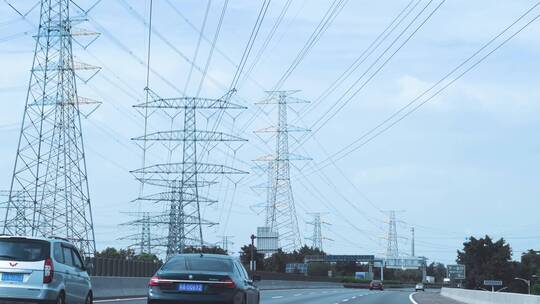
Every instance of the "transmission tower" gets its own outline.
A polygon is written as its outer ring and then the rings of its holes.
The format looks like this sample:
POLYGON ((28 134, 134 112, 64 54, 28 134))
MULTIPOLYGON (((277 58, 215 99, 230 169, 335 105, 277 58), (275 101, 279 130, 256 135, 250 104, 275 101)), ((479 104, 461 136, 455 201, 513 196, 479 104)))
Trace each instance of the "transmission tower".
POLYGON ((81 77, 76 75, 76 70, 92 70, 99 71, 99 68, 82 63, 74 62, 72 50, 75 36, 85 34, 80 30, 75 30, 70 15, 70 0, 41 0, 40 5, 40 18, 38 31, 35 37, 36 45, 14 169, 11 182, 3 233, 15 235, 46 236, 58 236, 66 238, 75 243, 85 256, 93 256, 95 249, 95 241, 81 122, 81 106, 85 104, 97 104, 89 99, 78 97, 76 79, 81 77))
POLYGON ((389 227, 387 239, 388 243, 387 244, 387 248, 386 255, 387 259, 399 259, 398 242, 397 228, 396 217, 396 211, 392 210, 393 211, 388 211, 389 217, 389 227))
POLYGON ((256 159, 256 161, 267 162, 268 183, 268 187, 266 207, 265 226, 270 228, 270 230, 279 234, 279 242, 280 247, 286 250, 293 250, 298 248, 302 245, 290 177, 290 161, 299 160, 307 160, 307 158, 289 152, 289 134, 293 132, 306 132, 310 130, 302 128, 288 125, 288 110, 291 105, 309 102, 290 96, 299 91, 270 91, 267 99, 256 104, 263 106, 267 106, 272 105, 277 106, 278 117, 277 118, 277 125, 269 127, 256 131, 256 133, 269 133, 275 135, 276 144, 274 153, 256 159))
POLYGON ((222 240, 220 245, 222 249, 226 251, 227 252, 229 252, 229 249, 230 245, 234 245, 234 243, 231 239, 235 236, 224 235, 219 237, 222 239, 222 240))
POLYGON ((119 240, 128 240, 134 242, 128 245, 128 248, 137 248, 139 254, 145 253, 149 254, 156 253, 152 250, 159 244, 154 244, 152 240, 156 237, 152 233, 152 226, 154 226, 151 213, 149 212, 138 212, 134 213, 130 213, 128 214, 137 218, 137 219, 120 225, 130 227, 138 232, 134 234, 120 238, 119 240))
POLYGON ((323 235, 322 228, 324 224, 328 225, 328 223, 324 222, 322 219, 322 213, 310 213, 313 217, 313 221, 306 223, 308 224, 312 226, 313 226, 313 230, 312 235, 311 237, 306 239, 312 242, 312 247, 321 250, 319 251, 323 251, 323 240, 330 240, 330 239, 323 237, 323 235))
POLYGON ((247 172, 223 165, 201 162, 202 154, 207 152, 202 145, 223 142, 241 142, 246 140, 236 136, 216 131, 202 130, 201 124, 197 123, 198 112, 207 111, 241 110, 246 108, 229 102, 234 90, 221 98, 216 99, 192 97, 162 98, 148 88, 151 99, 147 102, 134 106, 143 112, 155 114, 159 112, 170 119, 170 130, 150 132, 133 140, 143 142, 143 146, 149 147, 157 143, 162 144, 168 151, 167 162, 154 164, 132 171, 135 177, 141 182, 147 185, 151 185, 161 190, 152 194, 140 196, 138 200, 144 202, 165 203, 168 210, 165 214, 152 217, 150 223, 156 225, 166 225, 167 233, 164 239, 158 240, 158 244, 166 247, 167 256, 183 252, 186 247, 191 246, 200 247, 204 246, 203 226, 212 226, 216 224, 201 218, 201 204, 214 204, 216 201, 200 195, 202 189, 216 183, 217 175, 230 174, 243 174, 247 172))

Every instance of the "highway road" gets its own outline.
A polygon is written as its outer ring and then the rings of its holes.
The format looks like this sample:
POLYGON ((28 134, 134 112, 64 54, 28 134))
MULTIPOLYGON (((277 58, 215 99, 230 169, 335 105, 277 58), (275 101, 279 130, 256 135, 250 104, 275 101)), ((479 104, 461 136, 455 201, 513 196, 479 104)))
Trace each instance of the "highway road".
MULTIPOLYGON (((411 290, 401 290, 373 291, 358 289, 347 289, 341 288, 339 289, 305 289, 283 290, 271 290, 261 291, 261 304, 330 304, 412 304, 409 297, 412 292, 411 290)), ((137 299, 101 300, 94 301, 96 303, 119 304, 146 304, 146 298, 139 298, 137 299)))

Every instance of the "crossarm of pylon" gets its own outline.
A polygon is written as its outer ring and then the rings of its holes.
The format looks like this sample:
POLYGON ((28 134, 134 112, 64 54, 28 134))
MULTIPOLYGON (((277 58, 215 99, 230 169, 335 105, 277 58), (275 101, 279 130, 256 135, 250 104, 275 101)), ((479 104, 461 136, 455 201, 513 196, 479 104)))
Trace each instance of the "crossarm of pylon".
POLYGON ((291 125, 287 125, 287 126, 281 128, 276 126, 273 126, 261 129, 255 131, 255 133, 268 133, 287 132, 308 132, 311 130, 305 128, 291 125))
MULTIPOLYGON (((280 99, 276 97, 272 97, 255 103, 256 105, 260 105, 264 106, 265 105, 274 105, 278 104, 284 101, 280 101, 280 99)), ((305 100, 297 98, 291 97, 287 97, 286 104, 303 104, 310 103, 310 101, 305 100)))
POLYGON ((74 36, 97 36, 101 35, 101 33, 81 28, 73 28, 71 31, 71 35, 74 36))
POLYGON ((167 163, 165 164, 158 164, 139 169, 132 171, 132 173, 136 175, 141 174, 156 174, 164 176, 171 175, 173 176, 184 173, 185 174, 247 174, 247 172, 241 170, 226 166, 222 165, 205 163, 167 163))
POLYGON ((90 113, 83 116, 88 116, 96 110, 102 103, 102 102, 88 98, 80 96, 77 97, 77 103, 73 99, 65 101, 60 100, 55 96, 45 96, 41 99, 37 99, 28 105, 31 106, 57 106, 63 104, 71 105, 86 106, 91 106, 90 113))
MULTIPOLYGON (((148 223, 151 225, 169 225, 170 221, 170 217, 168 213, 164 213, 156 216, 152 216, 148 219, 139 219, 128 222, 133 225, 136 224, 148 223)), ((199 224, 199 219, 198 217, 190 215, 183 215, 184 219, 184 224, 189 225, 195 225, 199 224)), ((200 224, 207 226, 214 226, 218 223, 208 221, 200 218, 200 224)))
MULTIPOLYGON (((138 174, 140 175, 135 175, 135 178, 142 183, 162 187, 169 187, 177 185, 179 182, 179 180, 169 179, 164 179, 159 176, 155 177, 147 177, 143 174, 138 174)), ((183 184, 183 187, 188 188, 194 188, 195 186, 200 188, 202 187, 206 187, 217 184, 217 181, 207 180, 203 180, 199 179, 196 183, 187 182, 183 184)))
MULTIPOLYGON (((151 201, 156 203, 158 202, 169 201, 173 201, 179 199, 177 198, 179 194, 180 193, 176 192, 166 191, 168 192, 162 192, 149 195, 140 197, 135 200, 136 201, 151 201)), ((207 203, 208 203, 212 204, 217 202, 217 200, 212 199, 200 196, 198 196, 198 202, 207 203)), ((183 195, 186 200, 194 200, 195 196, 191 193, 184 193, 183 195)))
POLYGON ((276 161, 301 161, 312 160, 311 158, 296 154, 290 153, 286 153, 288 154, 278 156, 274 154, 270 154, 262 156, 254 160, 257 161, 263 162, 276 161))
POLYGON ((198 109, 246 109, 246 107, 233 103, 229 102, 228 100, 222 99, 198 98, 194 97, 180 97, 178 98, 160 98, 156 99, 143 103, 135 105, 134 107, 139 108, 148 108, 171 109, 181 109, 192 108, 194 107, 198 109))
MULTIPOLYGON (((133 138, 133 140, 140 141, 146 140, 155 141, 192 141, 194 138, 188 138, 186 132, 183 130, 175 130, 171 131, 167 131, 151 133, 144 136, 133 138)), ((195 140, 203 142, 213 142, 248 141, 240 137, 221 132, 203 131, 195 131, 195 140)))

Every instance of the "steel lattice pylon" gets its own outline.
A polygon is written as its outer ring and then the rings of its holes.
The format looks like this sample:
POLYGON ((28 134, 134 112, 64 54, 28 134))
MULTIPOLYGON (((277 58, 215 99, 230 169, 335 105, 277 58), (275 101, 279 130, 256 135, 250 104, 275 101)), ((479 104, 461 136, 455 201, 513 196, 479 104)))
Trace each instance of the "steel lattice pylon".
POLYGON ((70 0, 42 0, 40 10, 40 23, 36 37, 36 46, 23 119, 3 230, 5 234, 40 236, 57 236, 66 238, 75 243, 86 257, 93 255, 95 250, 95 241, 81 124, 80 104, 85 103, 78 97, 75 71, 79 65, 74 63, 72 51, 73 37, 70 13, 70 0))
POLYGON ((330 239, 323 237, 322 228, 324 224, 328 225, 328 223, 324 222, 322 219, 322 213, 310 213, 313 217, 313 221, 306 223, 308 224, 312 226, 313 226, 312 236, 306 239, 312 242, 312 248, 317 249, 318 249, 323 252, 323 241, 324 239, 329 240, 331 240, 330 239))
POLYGON ((270 228, 273 232, 278 232, 280 247, 286 250, 291 250, 298 249, 302 244, 290 178, 290 161, 297 160, 307 160, 307 158, 289 153, 289 133, 294 132, 307 132, 307 129, 292 126, 288 124, 288 109, 292 104, 303 103, 307 103, 307 101, 291 97, 291 95, 298 91, 273 91, 269 92, 269 98, 256 104, 261 105, 277 105, 278 109, 278 125, 266 128, 256 131, 256 133, 275 133, 276 141, 275 153, 258 158, 256 161, 268 162, 267 170, 268 176, 268 187, 265 217, 265 226, 270 228))
POLYGON ((126 223, 121 224, 121 226, 128 226, 133 227, 133 231, 134 229, 140 230, 138 232, 130 235, 118 239, 120 240, 128 240, 134 243, 129 244, 127 248, 137 248, 139 254, 153 254, 153 248, 157 245, 152 243, 153 237, 151 232, 153 224, 152 216, 150 212, 138 212, 136 213, 127 213, 132 216, 137 217, 137 219, 126 223))
POLYGON ((387 239, 388 244, 387 245, 387 250, 386 255, 387 259, 399 259, 398 242, 397 228, 396 217, 396 211, 392 211, 387 212, 389 213, 389 227, 387 239))
MULTIPOLYGON (((156 142, 168 148, 168 162, 149 165, 132 172, 141 183, 158 188, 157 192, 147 195, 143 194, 136 200, 143 202, 163 203, 168 209, 167 213, 151 217, 149 224, 159 226, 166 226, 166 237, 153 239, 153 245, 165 247, 168 256, 183 252, 187 246, 201 247, 205 244, 203 234, 203 226, 211 226, 216 224, 201 218, 201 204, 211 204, 217 201, 200 196, 201 188, 207 187, 217 182, 210 177, 225 174, 241 174, 248 173, 224 165, 200 162, 201 153, 199 145, 207 145, 212 142, 236 142, 245 140, 239 137, 213 131, 199 130, 197 119, 198 111, 212 111, 216 112, 234 109, 245 109, 245 107, 234 104, 229 101, 234 91, 218 99, 200 98, 196 97, 162 98, 147 88, 151 98, 149 101, 135 106, 145 113, 152 113, 144 118, 147 121, 158 112, 170 118, 171 129, 167 131, 148 132, 143 136, 133 139, 142 142, 142 148, 153 146, 156 142)), ((140 220, 131 223, 138 224, 140 220)))

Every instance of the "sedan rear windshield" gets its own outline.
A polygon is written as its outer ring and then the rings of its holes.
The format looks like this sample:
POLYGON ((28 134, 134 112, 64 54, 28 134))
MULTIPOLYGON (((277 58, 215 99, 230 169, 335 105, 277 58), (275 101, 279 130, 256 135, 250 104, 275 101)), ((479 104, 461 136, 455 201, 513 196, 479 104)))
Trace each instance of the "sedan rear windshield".
POLYGON ((0 239, 0 260, 19 261, 41 261, 47 259, 50 255, 50 244, 46 241, 23 239, 7 238, 9 239, 0 239))
POLYGON ((233 265, 231 261, 227 259, 212 258, 202 257, 174 257, 164 265, 162 269, 168 271, 199 271, 203 272, 207 271, 212 272, 233 272, 233 265))

